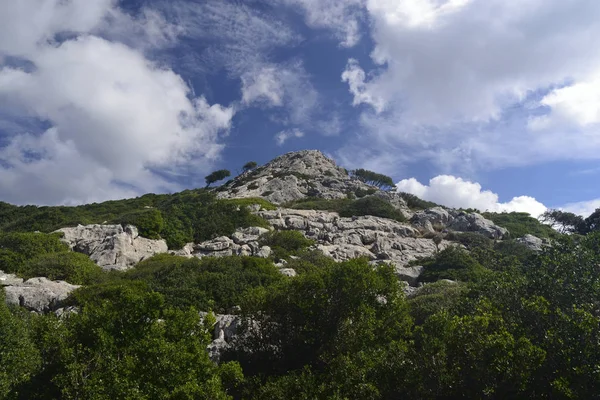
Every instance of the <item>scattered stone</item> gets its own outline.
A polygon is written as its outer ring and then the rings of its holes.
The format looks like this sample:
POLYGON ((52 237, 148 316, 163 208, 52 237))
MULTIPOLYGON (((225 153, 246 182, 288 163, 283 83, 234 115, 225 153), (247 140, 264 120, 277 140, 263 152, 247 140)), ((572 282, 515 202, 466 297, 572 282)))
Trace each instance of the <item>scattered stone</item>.
MULTIPOLYGON (((31 311, 40 312, 45 312, 52 311, 59 307, 60 303, 68 297, 71 292, 81 286, 73 285, 63 281, 52 281, 42 277, 36 277, 23 282, 18 282, 18 280, 12 280, 13 284, 4 286, 6 297, 6 303, 10 305, 15 305, 24 307, 31 311)), ((0 275, 4 274, 0 271, 0 275)))

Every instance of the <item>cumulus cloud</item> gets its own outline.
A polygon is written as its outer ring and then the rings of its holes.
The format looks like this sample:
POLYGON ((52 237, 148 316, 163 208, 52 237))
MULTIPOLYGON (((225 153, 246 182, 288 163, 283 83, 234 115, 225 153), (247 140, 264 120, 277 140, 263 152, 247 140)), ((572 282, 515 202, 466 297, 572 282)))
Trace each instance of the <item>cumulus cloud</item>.
POLYGON ((411 193, 423 199, 450 207, 459 208, 474 208, 481 211, 500 212, 526 212, 530 214, 534 217, 541 215, 547 208, 541 203, 534 198, 527 196, 521 196, 515 197, 508 202, 501 203, 497 194, 489 190, 483 190, 479 183, 467 181, 461 178, 449 175, 441 175, 430 179, 429 184, 425 185, 413 178, 402 180, 396 184, 399 192, 404 192, 411 193))
POLYGON ((394 154, 399 149, 411 155, 411 161, 432 161, 443 171, 463 172, 459 168, 493 168, 569 159, 597 159, 600 152, 600 138, 598 128, 600 53, 593 50, 595 38, 600 34, 600 3, 583 0, 565 1, 469 0, 365 0, 363 6, 369 19, 374 47, 370 57, 376 66, 368 69, 351 58, 341 77, 346 81, 354 105, 367 104, 371 109, 361 110, 360 125, 361 135, 346 145, 345 151, 350 154, 368 147, 386 148, 394 154))
POLYGON ((292 138, 300 138, 304 137, 304 133, 298 129, 292 129, 288 130, 285 130, 280 132, 275 135, 275 139, 277 143, 279 146, 283 145, 286 141, 292 138))
MULTIPOLYGON (((154 64, 145 57, 142 49, 134 49, 124 44, 94 35, 110 26, 110 17, 120 14, 113 1, 100 0, 63 2, 50 0, 40 7, 38 2, 26 0, 14 8, 10 2, 0 3, 0 18, 10 17, 10 25, 0 24, 0 38, 14 38, 21 43, 16 47, 9 41, 0 41, 0 53, 20 57, 33 67, 27 68, 0 66, 0 105, 10 104, 10 112, 16 118, 35 118, 51 128, 41 132, 14 132, 7 145, 0 149, 0 189, 5 200, 17 203, 32 202, 49 204, 94 201, 145 192, 178 189, 177 185, 168 182, 160 177, 170 173, 202 172, 217 158, 222 147, 218 140, 229 128, 234 112, 232 108, 208 104, 203 97, 194 97, 181 77, 168 68, 154 64), (21 29, 32 16, 41 22, 32 33, 23 33, 21 29), (52 39, 65 30, 69 32, 70 38, 61 42, 52 39)), ((168 37, 170 33, 160 34, 162 23, 152 24, 145 16, 140 27, 152 37, 168 37)))
POLYGON ((559 208, 562 210, 570 212, 586 217, 593 213, 596 209, 600 208, 600 199, 591 200, 579 202, 569 203, 559 208))

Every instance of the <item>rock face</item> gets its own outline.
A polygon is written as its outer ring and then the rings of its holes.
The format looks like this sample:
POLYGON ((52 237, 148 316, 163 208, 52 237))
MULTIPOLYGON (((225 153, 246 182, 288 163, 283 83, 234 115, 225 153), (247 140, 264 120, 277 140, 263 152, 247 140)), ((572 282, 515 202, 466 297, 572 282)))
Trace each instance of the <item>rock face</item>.
MULTIPOLYGON (((222 352, 228 349, 231 345, 233 340, 236 335, 241 323, 240 317, 236 315, 224 314, 215 314, 216 321, 213 327, 212 337, 213 341, 208 345, 207 349, 210 357, 213 361, 218 362, 222 352)), ((200 312, 200 317, 203 322, 208 314, 207 312, 200 312)))
POLYGON ((0 286, 4 286, 7 304, 13 305, 22 306, 31 311, 40 312, 45 312, 52 311, 60 306, 60 302, 66 299, 72 291, 80 287, 63 281, 52 281, 42 277, 32 278, 25 281, 11 274, 6 274, 0 271, 0 286))
MULTIPOLYGON (((406 268, 406 264, 419 258, 431 256, 437 251, 435 243, 431 239, 421 238, 418 229, 410 225, 383 218, 368 216, 350 218, 340 217, 337 213, 322 211, 285 209, 281 208, 275 211, 261 211, 257 213, 277 229, 284 230, 299 230, 307 237, 317 241, 316 248, 337 261, 343 261, 358 257, 366 257, 374 264, 381 262, 393 265, 400 278, 414 285, 422 269, 416 267, 406 268)), ((440 250, 445 248, 450 242, 444 241, 439 245, 440 250)))
POLYGON ((502 239, 508 236, 508 231, 504 228, 498 226, 478 213, 468 213, 450 209, 448 210, 441 207, 435 207, 429 209, 416 212, 411 219, 412 224, 422 232, 428 232, 432 233, 446 229, 464 232, 476 232, 492 239, 502 239))
POLYGON ((168 248, 165 240, 153 240, 140 237, 137 230, 134 226, 129 225, 124 228, 120 225, 80 225, 76 227, 58 229, 64 234, 63 240, 73 250, 87 255, 102 268, 108 270, 114 269, 121 270, 126 270, 139 262, 156 254, 168 252, 168 248))
POLYGON ((223 236, 197 244, 192 243, 188 243, 183 249, 171 252, 171 254, 187 257, 200 257, 212 256, 219 257, 236 255, 243 256, 251 256, 267 258, 271 255, 271 249, 267 246, 260 246, 258 241, 260 236, 270 230, 260 227, 251 227, 247 228, 238 228, 231 237, 223 236))
MULTIPOLYGON (((328 158, 318 150, 306 150, 297 152, 288 153, 276 158, 267 164, 254 170, 241 175, 228 184, 221 187, 218 196, 222 198, 233 198, 262 197, 276 204, 302 199, 308 196, 328 199, 345 198, 348 193, 354 193, 358 190, 365 192, 375 192, 376 188, 350 176, 346 170, 336 165, 334 161, 328 158)), ((398 201, 404 204, 402 199, 398 197, 398 201)))
POLYGON ((526 234, 526 235, 520 238, 516 239, 516 243, 517 242, 522 244, 531 250, 536 251, 538 252, 542 250, 545 245, 547 245, 542 239, 530 234, 526 234))

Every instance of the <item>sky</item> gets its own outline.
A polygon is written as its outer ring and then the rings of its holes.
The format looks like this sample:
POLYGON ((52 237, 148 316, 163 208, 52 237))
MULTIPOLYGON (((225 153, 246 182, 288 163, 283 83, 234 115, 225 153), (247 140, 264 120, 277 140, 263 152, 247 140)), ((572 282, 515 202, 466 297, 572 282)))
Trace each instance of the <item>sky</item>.
POLYGON ((600 2, 594 0, 63 0, 0 0, 0 200, 16 204, 71 205, 200 187, 211 170, 226 168, 236 174, 248 160, 264 163, 285 152, 317 148, 346 168, 365 168, 392 176, 399 189, 445 205, 493 211, 522 211, 537 216, 548 208, 559 208, 586 216, 600 205, 600 56, 596 41, 600 34, 600 2))

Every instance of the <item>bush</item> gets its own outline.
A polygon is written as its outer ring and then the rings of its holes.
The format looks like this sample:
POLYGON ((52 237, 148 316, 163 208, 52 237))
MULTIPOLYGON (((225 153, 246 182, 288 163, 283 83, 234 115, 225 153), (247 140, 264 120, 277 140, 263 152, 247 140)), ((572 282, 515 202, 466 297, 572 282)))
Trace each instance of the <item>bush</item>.
POLYGON ((372 196, 365 197, 352 202, 344 206, 340 211, 340 216, 347 217, 368 215, 392 219, 402 222, 406 221, 406 219, 402 213, 394 208, 390 203, 378 197, 372 196))
POLYGON ((32 233, 4 233, 0 235, 0 267, 4 272, 13 273, 19 271, 26 261, 41 255, 58 252, 63 252, 68 250, 68 246, 60 241, 60 236, 56 234, 32 233))
POLYGON ((87 285, 99 282, 105 272, 98 266, 87 256, 83 254, 74 252, 58 252, 41 255, 24 263, 24 265, 19 269, 18 274, 25 279, 36 277, 45 277, 51 280, 63 280, 76 285, 87 285))
POLYGON ((509 213, 483 213, 482 215, 486 218, 494 222, 495 224, 508 229, 512 238, 520 238, 527 234, 530 234, 542 238, 555 238, 558 236, 558 232, 557 232, 549 226, 543 224, 536 219, 532 217, 528 213, 516 212, 509 213))
POLYGON ((269 246, 273 251, 273 257, 275 260, 282 259, 286 259, 291 255, 295 255, 301 250, 314 244, 314 241, 306 238, 301 232, 289 230, 291 231, 271 231, 261 236, 260 241, 260 246, 269 246))
POLYGON ((418 279, 423 282, 432 282, 445 279, 464 281, 477 281, 483 277, 487 270, 480 264, 466 251, 456 246, 452 246, 445 249, 432 258, 418 261, 424 267, 424 271, 418 279))
POLYGON ((137 227, 140 235, 147 238, 154 239, 161 239, 160 232, 162 232, 164 228, 164 220, 161 212, 156 209, 144 209, 146 210, 136 211, 131 213, 125 214, 114 221, 124 226, 129 224, 137 227))
POLYGON ((327 199, 307 198, 297 200, 283 205, 287 208, 300 209, 307 209, 327 211, 340 212, 344 207, 353 201, 350 199, 327 199))
POLYGON ((415 324, 420 325, 424 323, 428 317, 440 312, 453 310, 459 303, 463 294, 467 292, 465 284, 440 281, 425 285, 418 290, 417 294, 408 301, 410 308, 410 312, 415 320, 415 324))
POLYGON ((374 188, 372 188, 366 189, 359 188, 355 190, 354 194, 356 197, 361 198, 366 196, 375 194, 377 190, 374 188))
POLYGON ((439 204, 424 200, 423 200, 412 194, 404 192, 398 194, 406 201, 407 205, 410 209, 414 209, 418 210, 427 209, 435 207, 443 207, 439 205, 439 204))

